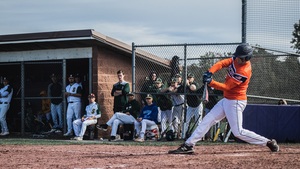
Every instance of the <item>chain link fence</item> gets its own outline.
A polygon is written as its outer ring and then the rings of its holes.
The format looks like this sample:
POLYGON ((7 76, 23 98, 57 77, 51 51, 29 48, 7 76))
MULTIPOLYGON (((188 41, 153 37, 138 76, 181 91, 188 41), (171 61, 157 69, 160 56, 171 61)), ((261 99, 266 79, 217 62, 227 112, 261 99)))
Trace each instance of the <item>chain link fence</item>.
POLYGON ((247 42, 253 45, 257 45, 268 48, 275 49, 282 51, 291 52, 295 52, 292 47, 291 41, 293 37, 292 34, 294 30, 294 24, 299 23, 300 15, 300 0, 286 0, 282 1, 278 0, 242 0, 246 5, 245 11, 246 15, 246 19, 244 22, 246 25, 246 32, 247 42))

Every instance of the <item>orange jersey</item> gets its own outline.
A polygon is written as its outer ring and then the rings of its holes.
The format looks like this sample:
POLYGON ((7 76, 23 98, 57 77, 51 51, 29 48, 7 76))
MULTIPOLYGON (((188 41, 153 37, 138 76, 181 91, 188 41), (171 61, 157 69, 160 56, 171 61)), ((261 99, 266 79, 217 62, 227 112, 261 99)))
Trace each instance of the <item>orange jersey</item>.
POLYGON ((213 87, 218 90, 222 90, 224 93, 224 97, 231 100, 247 100, 247 96, 246 94, 249 82, 252 75, 252 70, 250 61, 248 61, 244 64, 238 64, 236 59, 232 57, 232 58, 225 59, 218 62, 212 66, 209 70, 212 74, 223 68, 227 68, 227 73, 226 78, 224 83, 221 83, 214 80, 213 79, 209 85, 209 86, 213 87))

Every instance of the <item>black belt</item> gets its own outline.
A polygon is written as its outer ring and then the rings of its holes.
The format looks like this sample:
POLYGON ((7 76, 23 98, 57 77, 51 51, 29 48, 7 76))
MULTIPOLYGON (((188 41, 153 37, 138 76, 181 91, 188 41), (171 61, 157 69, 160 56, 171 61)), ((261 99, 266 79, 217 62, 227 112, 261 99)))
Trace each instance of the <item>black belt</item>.
POLYGON ((67 103, 78 103, 76 102, 72 102, 74 101, 70 102, 67 103))
POLYGON ((185 103, 182 103, 178 105, 175 105, 175 107, 183 105, 185 103))
POLYGON ((0 104, 8 104, 8 102, 0 102, 0 104))

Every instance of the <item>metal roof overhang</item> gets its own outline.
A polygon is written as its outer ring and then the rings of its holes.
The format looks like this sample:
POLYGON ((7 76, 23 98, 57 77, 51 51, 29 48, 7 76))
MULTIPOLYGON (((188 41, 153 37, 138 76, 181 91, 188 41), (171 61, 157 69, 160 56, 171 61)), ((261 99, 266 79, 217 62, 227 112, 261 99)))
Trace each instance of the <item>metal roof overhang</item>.
MULTIPOLYGON (((100 46, 108 48, 117 52, 126 53, 126 57, 127 56, 131 57, 132 52, 132 48, 130 45, 126 44, 97 32, 91 29, 86 30, 73 30, 69 31, 49 32, 34 33, 22 34, 4 35, 0 35, 0 53, 3 52, 29 51, 34 50, 56 49, 75 48, 80 48, 87 47, 100 46)), ((142 52, 137 52, 137 56, 151 61, 164 66, 169 66, 169 62, 156 56, 142 52)))

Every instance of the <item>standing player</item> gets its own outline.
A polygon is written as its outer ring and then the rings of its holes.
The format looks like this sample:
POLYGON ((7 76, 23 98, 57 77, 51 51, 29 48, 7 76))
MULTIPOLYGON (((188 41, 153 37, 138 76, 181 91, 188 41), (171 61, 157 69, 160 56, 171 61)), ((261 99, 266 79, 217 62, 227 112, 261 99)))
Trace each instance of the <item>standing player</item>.
POLYGON ((5 76, 3 79, 3 86, 0 90, 0 119, 1 131, 0 135, 3 136, 9 135, 9 130, 7 126, 6 118, 6 114, 10 106, 10 102, 12 97, 13 91, 12 87, 9 84, 9 82, 7 78, 5 76))
POLYGON ((73 135, 72 130, 73 126, 72 125, 73 120, 73 116, 75 116, 75 119, 80 119, 81 115, 81 99, 82 93, 81 95, 82 89, 78 83, 75 83, 74 76, 71 74, 68 79, 69 80, 69 84, 66 88, 66 90, 65 94, 67 98, 68 105, 67 110, 67 118, 66 116, 67 124, 67 133, 64 134, 64 136, 71 136, 73 135))
MULTIPOLYGON (((53 124, 54 124, 50 132, 55 132, 60 133, 63 127, 63 122, 62 103, 62 99, 60 98, 51 98, 51 113, 53 124)), ((52 83, 48 85, 48 96, 51 97, 62 97, 62 84, 58 82, 57 75, 53 73, 50 77, 51 77, 52 83)))
POLYGON ((177 133, 177 137, 181 136, 180 135, 180 125, 182 121, 182 115, 184 103, 184 95, 177 93, 177 90, 179 86, 178 81, 176 78, 172 78, 171 80, 171 84, 169 88, 167 89, 170 91, 171 95, 170 95, 173 105, 172 119, 176 118, 174 125, 173 123, 174 128, 174 132, 177 133))
MULTIPOLYGON (((189 135, 188 130, 188 125, 190 125, 190 122, 193 117, 195 122, 196 122, 199 118, 198 123, 200 123, 202 119, 202 111, 203 107, 201 103, 201 100, 199 96, 198 90, 200 87, 198 83, 196 81, 195 83, 195 78, 194 74, 190 73, 189 73, 187 77, 186 84, 186 92, 188 93, 186 97, 187 101, 187 105, 188 105, 186 113, 186 119, 184 129, 186 131, 183 131, 184 133, 189 135)), ((182 93, 184 92, 184 85, 181 85, 178 89, 179 92, 182 93)), ((186 137, 188 136, 183 135, 186 137)))
POLYGON ((243 43, 237 47, 233 57, 219 61, 210 68, 208 72, 204 73, 203 78, 203 83, 206 83, 218 90, 222 90, 224 93, 224 98, 219 101, 205 117, 193 133, 178 149, 169 151, 169 154, 190 154, 194 152, 193 148, 198 141, 207 133, 210 127, 221 120, 226 117, 232 130, 232 133, 238 138, 242 140, 251 144, 255 144, 269 147, 272 152, 276 152, 279 151, 279 147, 277 144, 276 140, 270 140, 253 132, 246 129, 243 129, 242 124, 243 116, 243 112, 247 104, 247 96, 246 94, 248 86, 252 73, 251 65, 250 60, 253 54, 253 50, 249 44, 243 43), (218 82, 212 79, 212 75, 223 68, 227 68, 228 72, 224 83, 218 82))
POLYGON ((114 113, 123 111, 124 109, 124 107, 127 102, 127 96, 125 96, 129 93, 130 89, 129 83, 124 80, 125 74, 122 70, 119 70, 117 73, 118 79, 119 81, 113 85, 113 87, 111 91, 111 96, 114 96, 114 102, 113 109, 114 113))

